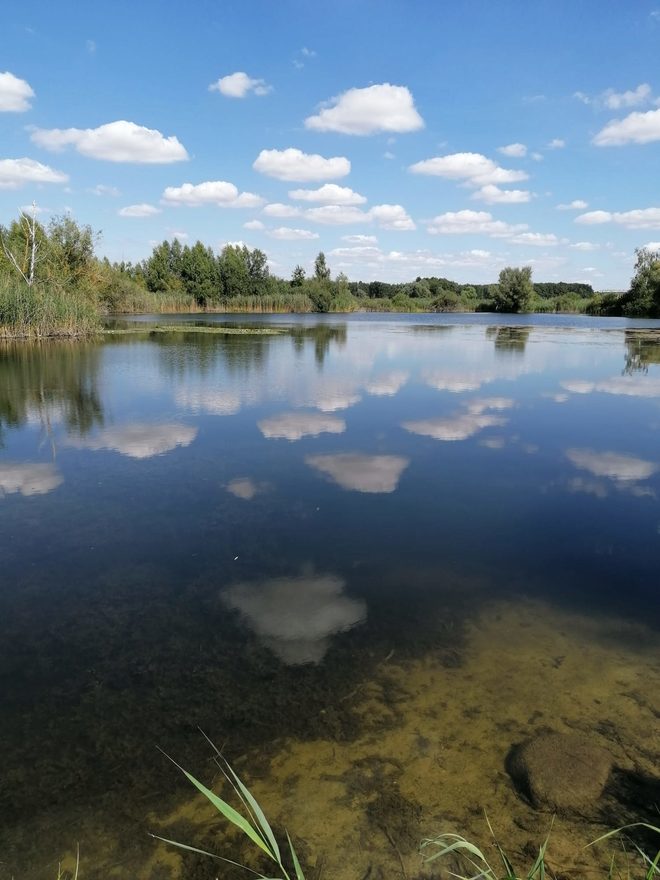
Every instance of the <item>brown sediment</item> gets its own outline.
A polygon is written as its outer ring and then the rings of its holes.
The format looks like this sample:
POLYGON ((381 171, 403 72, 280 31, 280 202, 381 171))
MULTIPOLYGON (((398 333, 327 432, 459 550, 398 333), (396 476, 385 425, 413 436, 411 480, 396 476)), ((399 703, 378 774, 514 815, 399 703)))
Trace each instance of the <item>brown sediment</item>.
MULTIPOLYGON (((518 794, 504 767, 511 746, 543 730, 581 733, 609 750, 619 770, 603 796, 580 815, 555 820, 548 850, 549 865, 566 876, 584 876, 605 865, 617 843, 607 842, 585 850, 587 843, 649 806, 626 799, 624 781, 646 780, 651 794, 660 755, 660 736, 657 723, 657 695, 660 691, 660 662, 651 633, 640 626, 608 623, 562 612, 540 602, 493 603, 470 626, 461 666, 446 665, 436 651, 422 658, 384 662, 356 696, 355 710, 363 721, 354 742, 338 742, 330 738, 303 742, 290 739, 272 757, 268 773, 260 779, 249 779, 249 757, 245 773, 260 804, 279 827, 287 826, 305 846, 311 869, 323 860, 324 876, 345 880, 363 877, 419 876, 422 866, 413 841, 452 830, 488 847, 489 837, 484 812, 515 863, 528 864, 552 825, 552 814, 536 810, 518 794)), ((165 835, 184 819, 202 826, 213 819, 200 798, 192 798, 169 817, 152 816, 153 826, 165 835)), ((235 857, 223 830, 212 843, 215 851, 235 857)), ((164 847, 141 876, 151 878, 160 859, 173 865, 164 847)))

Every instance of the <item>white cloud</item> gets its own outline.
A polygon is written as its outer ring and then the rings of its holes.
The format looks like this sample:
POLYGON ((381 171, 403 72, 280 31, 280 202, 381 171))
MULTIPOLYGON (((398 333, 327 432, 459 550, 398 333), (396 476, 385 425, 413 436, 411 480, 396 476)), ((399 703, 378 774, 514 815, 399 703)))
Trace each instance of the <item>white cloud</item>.
POLYGON ((517 158, 525 157, 527 153, 527 149, 526 145, 517 142, 505 146, 499 147, 497 151, 506 156, 517 158))
POLYGON ((556 246, 559 242, 559 240, 555 234, 549 234, 525 232, 517 235, 510 239, 512 243, 524 245, 543 246, 556 246))
POLYGON ((170 230, 170 233, 173 239, 177 239, 180 241, 184 241, 189 238, 189 234, 184 231, 174 230, 170 230))
POLYGON ((370 455, 355 453, 342 453, 333 455, 307 456, 305 460, 308 465, 328 476, 342 488, 365 493, 391 493, 396 490, 402 473, 408 466, 409 459, 401 456, 387 455, 370 455))
POLYGON ((538 161, 543 161, 544 157, 542 153, 538 152, 535 152, 531 153, 531 158, 535 161, 540 162, 538 161))
POLYGON ((370 218, 368 214, 356 207, 351 206, 329 205, 313 208, 305 210, 305 217, 314 222, 326 225, 345 225, 369 222, 370 218))
POLYGON ((30 99, 36 96, 34 91, 26 81, 17 77, 9 72, 0 73, 0 112, 25 112, 31 108, 30 99))
POLYGON ((283 226, 269 230, 268 235, 272 238, 282 240, 314 240, 319 238, 318 234, 309 230, 286 227, 283 226))
POLYGON ((147 203, 140 203, 121 208, 118 212, 119 216, 133 218, 141 218, 153 216, 161 213, 161 210, 155 206, 147 203))
POLYGON ((264 437, 286 439, 290 441, 296 441, 308 436, 316 437, 323 433, 341 434, 346 430, 346 422, 339 417, 317 413, 291 412, 269 417, 258 422, 258 426, 264 437))
POLYGON ((282 578, 233 585, 221 593, 221 601, 230 608, 239 611, 262 643, 287 665, 296 665, 321 662, 330 646, 331 635, 349 630, 366 619, 367 609, 365 601, 344 596, 345 582, 336 576, 311 574, 298 577, 282 578))
POLYGON ((508 237, 527 230, 527 224, 509 224, 503 221, 494 220, 491 214, 483 211, 462 210, 457 212, 447 212, 432 219, 427 231, 432 234, 484 234, 494 237, 508 237))
POLYGON ((530 191, 517 189, 509 190, 504 190, 494 184, 489 184, 482 187, 471 195, 472 199, 483 201, 489 204, 494 204, 498 203, 507 204, 526 203, 530 201, 531 195, 530 191))
POLYGON ((369 210, 368 215, 382 228, 388 230, 407 231, 416 229, 414 222, 401 205, 395 205, 383 204, 374 206, 369 210))
POLYGON ((34 160, 25 157, 18 159, 0 159, 0 189, 17 189, 27 183, 41 184, 46 183, 66 183, 69 179, 68 175, 34 160))
POLYGON ((395 370, 377 376, 368 381, 365 386, 365 390, 370 394, 377 396, 393 396, 405 385, 408 380, 409 376, 408 372, 395 370))
POLYGON ((563 149, 566 145, 566 141, 559 138, 555 138, 550 141, 547 145, 548 149, 563 149))
POLYGON ((411 433, 430 437, 434 439, 445 441, 459 441, 468 439, 488 427, 501 426, 507 424, 507 419, 481 412, 461 412, 450 417, 404 422, 401 426, 411 433))
POLYGON ((257 219, 256 219, 245 222, 242 226, 246 229, 256 231, 265 229, 263 222, 257 219))
POLYGON ((613 452, 599 452, 589 449, 570 449, 566 451, 567 458, 577 467, 587 471, 598 477, 605 477, 619 482, 637 481, 647 479, 659 469, 655 463, 638 458, 613 452))
POLYGON ((121 194, 119 189, 117 187, 101 184, 99 184, 94 187, 87 189, 89 193, 100 197, 102 196, 117 197, 121 194))
POLYGON ((262 213, 268 216, 283 218, 296 217, 301 215, 301 211, 297 206, 282 204, 284 203, 270 203, 263 208, 262 213))
POLYGON ((579 241, 581 242, 576 242, 569 245, 570 248, 576 250, 584 252, 588 252, 598 250, 600 249, 600 245, 591 242, 583 241, 579 241))
POLYGON ((182 387, 175 394, 175 399, 178 406, 189 410, 195 413, 206 413, 221 416, 233 415, 239 412, 243 406, 240 396, 233 391, 210 388, 198 388, 182 387))
POLYGON ((132 458, 143 459, 162 454, 172 450, 179 446, 186 447, 194 440, 197 434, 197 428, 175 423, 169 424, 154 424, 133 423, 120 427, 116 427, 105 429, 95 436, 82 439, 68 438, 66 445, 95 450, 110 449, 132 458))
POLYGON ((0 498, 7 494, 19 493, 25 496, 32 496, 45 494, 53 490, 63 483, 63 478, 52 463, 13 463, 5 462, 0 464, 0 498))
POLYGON ((643 209, 636 209, 624 212, 592 211, 575 217, 575 222, 585 225, 598 225, 608 223, 615 223, 630 229, 660 229, 660 206, 643 209))
POLYGON ((355 234, 353 235, 347 235, 341 236, 341 239, 349 243, 358 244, 376 244, 378 240, 376 236, 372 235, 355 234))
POLYGON ((367 135, 383 132, 407 132, 419 130, 424 127, 424 121, 415 107, 413 96, 407 87, 382 83, 363 88, 353 88, 332 99, 317 115, 308 117, 305 121, 306 128, 318 131, 329 131, 355 135, 367 135))
POLYGON ((409 170, 414 173, 441 177, 464 182, 471 186, 479 187, 491 184, 506 184, 528 179, 528 174, 521 170, 504 169, 482 154, 466 152, 451 154, 420 161, 410 166, 409 170))
POLYGON ((318 154, 307 154, 296 148, 288 148, 284 150, 262 150, 253 164, 253 168, 257 171, 280 180, 306 182, 330 180, 343 177, 350 173, 351 167, 350 161, 344 157, 336 157, 326 158, 318 154))
POLYGON ((251 92, 258 96, 262 96, 266 95, 272 91, 272 86, 268 85, 263 79, 255 79, 250 77, 244 72, 236 72, 221 78, 208 86, 209 91, 217 91, 228 97, 237 98, 244 98, 251 92))
POLYGON ((588 203, 585 201, 580 199, 576 199, 568 203, 563 203, 556 206, 557 210, 567 211, 568 210, 583 210, 588 207, 588 203))
POLYGON ((163 191, 162 202, 169 205, 182 205, 193 207, 212 205, 220 207, 243 208, 251 208, 258 207, 265 201, 257 195, 247 192, 240 193, 235 185, 226 181, 207 181, 196 185, 185 183, 178 187, 168 187, 163 191))
POLYGON ((175 136, 166 137, 160 131, 147 128, 125 120, 120 120, 91 129, 34 129, 31 134, 31 140, 39 146, 54 152, 61 152, 68 146, 74 147, 78 152, 86 157, 121 163, 158 164, 172 163, 189 159, 187 151, 175 136))
POLYGON ((342 187, 336 184, 325 184, 316 190, 302 189, 298 189, 289 191, 289 197, 294 200, 319 203, 321 204, 344 205, 354 206, 366 203, 367 199, 362 195, 354 191, 348 187, 342 187))
POLYGON ((609 109, 618 110, 618 109, 641 105, 651 100, 652 92, 650 85, 646 83, 642 83, 636 89, 618 93, 611 89, 606 90, 603 95, 603 100, 605 104, 609 109))
POLYGON ((591 104, 591 98, 585 93, 581 91, 577 91, 573 93, 573 98, 577 100, 586 105, 591 104))
POLYGON ((598 146, 618 146, 630 143, 643 144, 660 140, 660 109, 643 112, 634 112, 620 120, 612 120, 593 138, 593 143, 598 146))
POLYGON ((236 478, 229 482, 225 487, 229 493, 238 498, 249 501, 258 495, 268 490, 270 484, 264 483, 257 483, 248 477, 243 478, 236 478))
POLYGON ((660 251, 660 241, 648 241, 643 247, 648 250, 653 251, 660 251))

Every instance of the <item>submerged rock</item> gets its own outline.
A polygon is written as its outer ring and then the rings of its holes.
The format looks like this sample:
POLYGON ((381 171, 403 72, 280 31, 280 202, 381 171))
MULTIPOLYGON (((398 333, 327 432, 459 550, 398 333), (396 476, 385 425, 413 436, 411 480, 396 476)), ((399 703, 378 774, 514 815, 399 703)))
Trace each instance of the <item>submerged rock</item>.
POLYGON ((592 807, 602 793, 612 768, 612 757, 610 753, 584 736, 575 734, 543 733, 513 749, 509 755, 507 762, 509 772, 518 789, 531 800, 535 807, 551 809, 558 812, 579 811, 592 807))

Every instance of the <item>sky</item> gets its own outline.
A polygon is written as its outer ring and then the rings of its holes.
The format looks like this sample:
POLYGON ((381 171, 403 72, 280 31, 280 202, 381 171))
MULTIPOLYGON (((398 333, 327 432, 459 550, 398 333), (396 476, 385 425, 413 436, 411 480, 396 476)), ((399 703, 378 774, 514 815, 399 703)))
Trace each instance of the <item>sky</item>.
POLYGON ((162 239, 200 240, 218 250, 238 241, 267 252, 272 272, 287 278, 297 263, 310 272, 316 254, 323 249, 333 274, 344 272, 353 280, 405 281, 429 275, 476 283, 494 282, 503 266, 531 265, 535 281, 581 281, 601 290, 626 289, 633 271, 635 247, 660 247, 660 0, 467 0, 451 3, 440 0, 316 0, 189 0, 92 3, 35 1, 29 4, 6 4, 0 25, 0 223, 7 224, 34 201, 41 221, 66 212, 101 233, 97 251, 113 260, 141 261, 162 239))

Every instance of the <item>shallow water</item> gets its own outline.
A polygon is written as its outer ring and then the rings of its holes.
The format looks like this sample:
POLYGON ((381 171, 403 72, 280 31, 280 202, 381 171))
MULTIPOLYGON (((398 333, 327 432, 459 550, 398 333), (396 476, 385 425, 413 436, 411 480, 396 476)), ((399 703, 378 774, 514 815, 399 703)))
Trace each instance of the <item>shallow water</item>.
POLYGON ((212 318, 204 324, 277 329, 276 335, 148 334, 149 317, 130 323, 146 330, 89 344, 7 345, 0 352, 0 754, 0 877, 51 878, 61 857, 68 864, 79 842, 85 877, 234 877, 217 863, 178 854, 147 836, 150 831, 233 856, 241 852, 159 748, 210 783, 215 771, 201 727, 245 777, 275 823, 293 832, 313 876, 341 879, 419 875, 418 840, 449 829, 487 840, 483 809, 514 851, 526 852, 544 837, 551 820, 519 797, 505 769, 509 748, 542 730, 582 731, 610 750, 627 785, 613 786, 588 816, 556 822, 550 852, 561 869, 584 872, 600 854, 583 845, 620 822, 651 815, 659 773, 660 679, 658 569, 660 551, 660 321, 417 316, 212 318))

